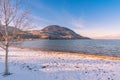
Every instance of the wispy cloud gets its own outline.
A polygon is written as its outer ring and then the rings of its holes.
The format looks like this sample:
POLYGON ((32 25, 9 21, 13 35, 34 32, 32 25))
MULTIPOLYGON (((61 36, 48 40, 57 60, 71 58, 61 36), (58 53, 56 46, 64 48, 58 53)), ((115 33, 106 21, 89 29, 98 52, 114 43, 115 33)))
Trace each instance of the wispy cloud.
POLYGON ((40 16, 31 15, 31 16, 33 20, 32 19, 33 24, 37 27, 34 29, 41 29, 45 26, 47 26, 45 24, 49 23, 49 20, 39 17, 40 16))
POLYGON ((57 10, 49 6, 44 4, 41 2, 40 5, 34 4, 33 5, 36 9, 37 7, 38 12, 37 15, 33 15, 33 17, 35 21, 36 24, 40 26, 39 27, 43 26, 50 25, 54 24, 59 25, 61 26, 70 28, 74 30, 77 29, 77 30, 83 28, 84 27, 84 23, 83 19, 79 16, 76 17, 76 16, 71 13, 66 9, 62 8, 61 10, 57 10))
POLYGON ((110 35, 100 36, 94 37, 97 39, 120 39, 120 34, 112 34, 110 35))
POLYGON ((56 14, 56 19, 60 22, 62 23, 60 24, 64 24, 62 25, 73 29, 80 29, 84 27, 84 20, 81 16, 77 16, 77 17, 69 12, 68 10, 63 9, 61 12, 61 13, 56 14))
POLYGON ((70 24, 74 27, 78 29, 85 27, 84 26, 83 20, 79 19, 75 19, 73 20, 72 20, 70 24))
POLYGON ((47 19, 43 18, 39 16, 33 16, 32 14, 32 17, 35 21, 40 22, 50 23, 51 21, 47 19))

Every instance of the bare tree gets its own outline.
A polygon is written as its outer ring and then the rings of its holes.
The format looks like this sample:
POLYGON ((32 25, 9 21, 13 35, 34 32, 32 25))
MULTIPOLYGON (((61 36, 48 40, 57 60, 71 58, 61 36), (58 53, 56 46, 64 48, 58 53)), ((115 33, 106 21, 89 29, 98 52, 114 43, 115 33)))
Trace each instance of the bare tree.
POLYGON ((8 69, 8 58, 9 46, 10 46, 16 42, 17 40, 17 36, 24 28, 24 30, 28 29, 31 25, 30 21, 31 21, 29 14, 29 9, 23 9, 24 6, 21 6, 21 5, 20 1, 23 1, 21 0, 0 0, 0 37, 1 37, 0 41, 1 39, 0 43, 0 47, 4 49, 5 51, 5 68, 4 75, 10 75, 10 73, 8 69))

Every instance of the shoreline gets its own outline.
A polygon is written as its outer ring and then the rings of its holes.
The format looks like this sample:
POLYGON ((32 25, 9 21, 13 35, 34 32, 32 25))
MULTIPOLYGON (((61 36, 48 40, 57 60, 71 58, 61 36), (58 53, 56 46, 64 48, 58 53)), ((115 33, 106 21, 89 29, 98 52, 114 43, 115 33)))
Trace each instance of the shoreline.
POLYGON ((56 51, 48 50, 44 50, 33 48, 28 48, 16 47, 12 46, 9 48, 17 48, 21 49, 30 50, 38 51, 47 52, 51 53, 54 52, 54 54, 67 54, 72 55, 86 57, 95 58, 99 59, 97 58, 102 59, 115 60, 120 60, 120 57, 114 56, 110 56, 104 55, 96 54, 82 53, 72 52, 68 52, 56 51))
POLYGON ((11 73, 14 73, 11 75, 6 77, 2 76, 2 72, 4 71, 4 52, 1 48, 0 51, 0 74, 1 72, 0 79, 3 80, 41 80, 89 80, 119 80, 120 78, 119 74, 120 70, 120 60, 113 58, 108 57, 108 58, 94 55, 90 55, 74 53, 59 52, 51 51, 47 51, 35 50, 27 48, 28 49, 23 48, 11 47, 8 49, 10 50, 9 55, 9 69, 11 73))

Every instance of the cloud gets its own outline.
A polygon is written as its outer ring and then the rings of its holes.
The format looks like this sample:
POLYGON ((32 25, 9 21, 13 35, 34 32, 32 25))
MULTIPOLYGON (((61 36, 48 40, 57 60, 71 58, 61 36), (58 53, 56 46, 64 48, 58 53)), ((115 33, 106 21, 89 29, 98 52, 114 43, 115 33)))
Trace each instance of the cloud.
POLYGON ((120 39, 120 34, 110 34, 112 35, 108 35, 97 37, 95 38, 97 39, 120 39))
POLYGON ((76 16, 74 15, 66 9, 64 8, 63 8, 60 10, 53 8, 52 7, 41 2, 40 5, 38 5, 36 4, 38 3, 34 4, 33 5, 35 9, 36 7, 38 12, 33 15, 33 17, 35 21, 36 24, 41 25, 39 27, 43 26, 50 25, 54 24, 59 25, 61 26, 70 28, 74 30, 76 29, 80 29, 84 27, 84 23, 82 18, 80 16, 76 16))
POLYGON ((57 20, 61 22, 61 23, 67 27, 74 29, 80 29, 84 27, 84 18, 83 20, 82 16, 76 16, 71 13, 67 10, 63 9, 60 14, 57 14, 57 20))
POLYGON ((35 16, 32 15, 32 17, 35 21, 39 22, 43 22, 50 23, 51 21, 47 19, 41 17, 35 16))
POLYGON ((51 21, 45 18, 39 17, 41 16, 32 15, 31 16, 33 20, 32 19, 33 24, 37 27, 34 29, 41 29, 51 23, 53 23, 51 21))
POLYGON ((75 19, 70 22, 73 27, 77 28, 77 29, 85 27, 84 26, 84 24, 82 20, 78 19, 75 19))

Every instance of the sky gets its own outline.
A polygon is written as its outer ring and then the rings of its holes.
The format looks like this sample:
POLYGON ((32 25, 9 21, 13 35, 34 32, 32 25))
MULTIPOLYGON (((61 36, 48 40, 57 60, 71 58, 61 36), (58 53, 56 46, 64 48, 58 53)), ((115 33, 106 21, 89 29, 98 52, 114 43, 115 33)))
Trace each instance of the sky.
POLYGON ((37 25, 37 29, 41 29, 45 27, 45 26, 52 25, 58 25, 69 28, 73 30, 79 34, 85 36, 96 39, 120 39, 120 0, 28 0, 27 4, 31 5, 31 15, 33 18, 33 23, 37 25))

